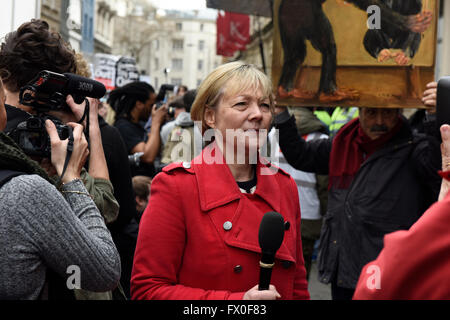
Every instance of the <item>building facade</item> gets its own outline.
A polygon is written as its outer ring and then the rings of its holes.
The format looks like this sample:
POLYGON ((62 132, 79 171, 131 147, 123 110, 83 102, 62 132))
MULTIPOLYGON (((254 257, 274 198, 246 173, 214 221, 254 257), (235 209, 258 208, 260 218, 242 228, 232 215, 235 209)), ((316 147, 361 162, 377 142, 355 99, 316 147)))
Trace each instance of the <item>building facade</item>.
POLYGON ((117 21, 115 36, 114 54, 131 56, 135 58, 142 74, 148 77, 157 91, 162 84, 185 85, 190 89, 198 87, 201 81, 216 67, 222 62, 222 58, 216 55, 216 11, 208 9, 204 10, 181 11, 169 10, 159 10, 155 8, 148 8, 143 10, 134 10, 134 15, 141 15, 130 20, 129 16, 122 18, 122 22, 117 21), (119 39, 120 30, 127 30, 121 42, 119 39))
POLYGON ((113 0, 97 0, 95 1, 94 40, 94 53, 111 53, 113 45, 114 37, 114 24, 117 13, 116 6, 123 6, 125 1, 113 0))
POLYGON ((165 16, 160 19, 171 30, 170 34, 158 34, 153 39, 152 46, 148 48, 147 55, 148 59, 147 62, 149 73, 156 87, 164 83, 179 85, 186 85, 189 89, 198 87, 203 79, 215 68, 222 62, 222 58, 216 55, 216 30, 215 15, 206 12, 196 11, 187 12, 171 11, 167 11, 165 16))
POLYGON ((49 25, 51 31, 59 32, 61 28, 61 0, 42 0, 41 9, 41 19, 46 21, 49 25))

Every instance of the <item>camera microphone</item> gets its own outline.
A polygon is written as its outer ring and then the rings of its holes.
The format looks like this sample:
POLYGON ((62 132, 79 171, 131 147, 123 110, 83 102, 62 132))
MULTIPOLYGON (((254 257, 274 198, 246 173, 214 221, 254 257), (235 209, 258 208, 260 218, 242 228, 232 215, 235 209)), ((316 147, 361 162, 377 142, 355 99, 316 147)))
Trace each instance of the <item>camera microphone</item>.
POLYGON ((268 290, 270 284, 272 269, 274 265, 275 255, 277 251, 280 247, 283 241, 285 229, 283 216, 280 213, 271 211, 264 214, 260 224, 259 233, 259 244, 261 248, 262 255, 260 263, 260 271, 259 290, 268 290))
POLYGON ((98 99, 102 98, 105 94, 106 90, 105 86, 101 83, 97 81, 70 73, 64 73, 64 75, 68 80, 65 90, 73 95, 85 96, 98 99))

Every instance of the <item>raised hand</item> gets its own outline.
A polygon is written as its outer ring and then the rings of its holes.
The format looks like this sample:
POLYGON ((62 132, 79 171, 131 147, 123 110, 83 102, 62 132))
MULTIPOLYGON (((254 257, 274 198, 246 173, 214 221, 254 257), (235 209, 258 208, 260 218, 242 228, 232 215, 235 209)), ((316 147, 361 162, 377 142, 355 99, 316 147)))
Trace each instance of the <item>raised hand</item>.
POLYGON ((436 107, 437 93, 437 82, 431 82, 426 85, 426 89, 423 94, 422 101, 425 106, 433 107, 435 108, 436 107))

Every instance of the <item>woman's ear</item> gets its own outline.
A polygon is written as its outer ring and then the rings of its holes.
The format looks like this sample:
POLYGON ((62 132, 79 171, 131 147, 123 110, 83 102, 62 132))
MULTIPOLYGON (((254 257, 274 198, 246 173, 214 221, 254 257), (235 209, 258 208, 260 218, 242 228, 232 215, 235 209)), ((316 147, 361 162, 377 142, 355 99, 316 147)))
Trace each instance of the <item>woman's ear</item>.
POLYGON ((204 118, 205 124, 209 127, 214 129, 215 127, 215 110, 209 107, 206 107, 204 113, 204 118))

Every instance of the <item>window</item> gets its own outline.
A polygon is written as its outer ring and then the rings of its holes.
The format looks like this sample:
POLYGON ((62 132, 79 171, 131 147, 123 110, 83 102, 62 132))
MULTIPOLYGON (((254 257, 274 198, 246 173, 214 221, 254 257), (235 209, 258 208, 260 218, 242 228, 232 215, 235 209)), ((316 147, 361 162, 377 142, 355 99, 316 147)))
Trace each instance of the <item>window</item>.
POLYGON ((202 71, 203 69, 203 60, 198 60, 198 69, 197 67, 198 71, 202 71))
POLYGON ((156 39, 154 40, 153 41, 153 46, 155 50, 159 50, 159 41, 160 40, 156 39))
POLYGON ((199 87, 202 81, 202 79, 197 79, 197 85, 195 86, 199 87))
POLYGON ((175 58, 177 59, 172 59, 172 69, 175 71, 181 71, 183 68, 183 60, 181 59, 175 58))
POLYGON ((158 78, 155 77, 154 82, 155 88, 158 88, 158 81, 159 83, 158 78))
POLYGON ((176 31, 181 31, 182 29, 182 23, 176 23, 176 31))
POLYGON ((56 0, 44 0, 43 3, 43 4, 48 6, 49 8, 53 9, 57 9, 56 4, 56 0))
POLYGON ((200 24, 200 30, 201 32, 204 31, 204 24, 202 24, 204 23, 200 24))
POLYGON ((183 50, 183 44, 184 44, 182 39, 174 39, 172 42, 172 49, 175 51, 179 51, 183 50))
POLYGON ((159 69, 159 59, 158 58, 154 58, 154 68, 155 70, 159 69))
POLYGON ((198 47, 199 51, 203 51, 204 50, 205 42, 204 40, 199 40, 198 45, 198 47))
POLYGON ((178 86, 182 85, 182 79, 180 78, 171 78, 171 84, 174 85, 178 86))

